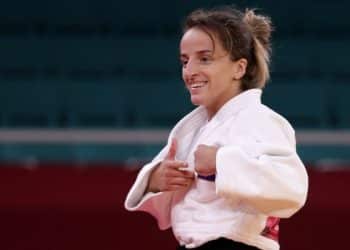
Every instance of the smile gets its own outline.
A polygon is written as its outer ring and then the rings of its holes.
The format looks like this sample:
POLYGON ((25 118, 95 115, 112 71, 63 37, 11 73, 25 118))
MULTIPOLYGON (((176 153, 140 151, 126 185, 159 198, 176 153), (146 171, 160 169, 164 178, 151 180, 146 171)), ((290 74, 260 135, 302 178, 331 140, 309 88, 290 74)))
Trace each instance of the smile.
POLYGON ((207 83, 207 81, 203 81, 205 82, 199 82, 193 83, 190 85, 190 89, 198 89, 204 87, 207 83))

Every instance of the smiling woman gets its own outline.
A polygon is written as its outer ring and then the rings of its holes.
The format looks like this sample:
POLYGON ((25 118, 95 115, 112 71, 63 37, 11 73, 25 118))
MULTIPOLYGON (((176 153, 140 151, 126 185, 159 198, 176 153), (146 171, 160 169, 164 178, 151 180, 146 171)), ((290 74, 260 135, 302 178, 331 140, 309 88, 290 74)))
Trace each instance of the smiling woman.
POLYGON ((190 28, 184 35, 180 43, 183 79, 191 95, 191 100, 193 104, 206 106, 209 117, 212 117, 220 108, 225 103, 234 96, 241 92, 239 80, 244 75, 247 63, 246 59, 242 58, 236 61, 232 61, 230 57, 216 37, 211 38, 210 35, 198 28, 190 28))
POLYGON ((187 89, 190 93, 192 103, 199 106, 176 124, 169 136, 167 144, 159 154, 141 170, 125 201, 125 207, 132 211, 146 211, 156 218, 161 229, 172 227, 174 234, 180 245, 178 249, 213 249, 218 250, 241 249, 278 249, 279 219, 291 216, 303 206, 306 200, 308 185, 308 178, 304 166, 296 152, 296 147, 294 131, 287 120, 261 103, 262 89, 269 78, 269 62, 271 25, 268 17, 257 15, 252 10, 240 11, 231 7, 209 10, 196 10, 187 17, 180 45, 180 57, 182 64, 182 76, 187 89))

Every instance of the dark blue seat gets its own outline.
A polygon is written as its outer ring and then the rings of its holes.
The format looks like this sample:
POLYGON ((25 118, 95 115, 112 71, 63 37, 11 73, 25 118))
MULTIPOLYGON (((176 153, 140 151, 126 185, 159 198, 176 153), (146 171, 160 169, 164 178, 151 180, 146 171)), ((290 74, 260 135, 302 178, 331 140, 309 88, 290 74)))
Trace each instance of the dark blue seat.
POLYGON ((18 81, 6 81, 2 80, 0 87, 0 95, 2 126, 11 127, 52 127, 59 126, 62 109, 62 104, 64 101, 62 98, 63 91, 59 84, 50 84, 38 80, 18 81))
POLYGON ((98 81, 67 81, 64 82, 65 96, 65 112, 67 116, 66 126, 71 127, 110 127, 123 126, 125 118, 125 98, 128 98, 121 91, 118 83, 114 82, 98 81))
MULTIPOLYGON (((52 39, 40 38, 4 38, 0 39, 0 52, 4 59, 0 63, 0 70, 4 73, 10 69, 19 71, 15 77, 20 77, 21 70, 28 71, 33 71, 34 77, 51 77, 80 78, 102 78, 119 77, 120 75, 165 76, 180 74, 180 66, 178 58, 178 45, 176 40, 172 40, 161 38, 147 38, 143 37, 125 38, 118 37, 113 39, 107 38, 96 38, 92 39, 80 38, 56 38, 52 39)), ((28 77, 24 74, 22 78, 28 77)))
POLYGON ((342 129, 346 128, 350 128, 350 114, 349 110, 350 106, 350 81, 346 82, 340 82, 338 81, 333 84, 330 89, 331 96, 332 112, 332 116, 334 120, 335 124, 336 127, 342 129))
POLYGON ((160 79, 141 81, 138 83, 130 83, 130 88, 129 101, 130 109, 134 117, 135 126, 148 127, 171 127, 193 108, 189 98, 190 98, 181 79, 176 78, 170 79, 160 79))
POLYGON ((320 81, 312 81, 312 79, 306 80, 299 79, 293 80, 280 80, 276 79, 269 83, 263 93, 263 99, 264 103, 282 115, 290 121, 292 125, 298 128, 326 128, 329 124, 329 109, 327 91, 327 84, 320 81))

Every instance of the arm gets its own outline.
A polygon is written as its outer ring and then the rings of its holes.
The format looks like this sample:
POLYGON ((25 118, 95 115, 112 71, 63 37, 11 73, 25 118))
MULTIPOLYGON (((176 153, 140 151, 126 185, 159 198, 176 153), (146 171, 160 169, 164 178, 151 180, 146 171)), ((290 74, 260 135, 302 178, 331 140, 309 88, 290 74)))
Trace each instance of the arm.
POLYGON ((160 154, 150 163, 144 166, 137 178, 126 199, 125 204, 126 209, 132 211, 144 211, 149 213, 155 217, 158 221, 158 224, 161 229, 167 229, 170 225, 170 213, 173 191, 181 190, 188 187, 193 182, 194 174, 188 171, 183 171, 178 169, 186 168, 187 164, 181 161, 177 161, 175 158, 177 147, 176 140, 173 138, 171 145, 162 150, 160 154))
POLYGON ((127 196, 124 204, 126 209, 130 211, 143 211, 149 213, 157 219, 159 228, 164 230, 170 227, 170 208, 172 196, 172 193, 168 192, 157 192, 159 193, 147 192, 149 180, 150 175, 155 167, 159 164, 161 160, 155 160, 148 164, 143 167, 139 173, 135 182, 129 192, 127 196))
POLYGON ((303 206, 306 200, 308 185, 308 177, 304 166, 296 152, 294 134, 293 130, 285 120, 277 115, 259 117, 259 123, 253 123, 252 127, 242 132, 241 136, 232 136, 232 143, 219 149, 216 156, 216 183, 217 193, 235 204, 240 204, 244 210, 266 214, 267 216, 285 217, 290 217, 303 206))
POLYGON ((203 145, 198 146, 195 155, 195 168, 198 174, 205 175, 209 175, 216 174, 216 190, 218 194, 226 199, 234 207, 238 206, 247 212, 262 213, 269 216, 284 217, 289 217, 304 205, 306 198, 308 183, 308 179, 305 167, 297 155, 295 145, 294 132, 286 120, 277 115, 269 117, 265 116, 259 117, 249 115, 248 121, 242 116, 239 126, 232 127, 231 133, 228 137, 229 141, 226 145, 219 148, 203 145), (250 117, 255 117, 260 123, 255 123, 251 121, 250 117))

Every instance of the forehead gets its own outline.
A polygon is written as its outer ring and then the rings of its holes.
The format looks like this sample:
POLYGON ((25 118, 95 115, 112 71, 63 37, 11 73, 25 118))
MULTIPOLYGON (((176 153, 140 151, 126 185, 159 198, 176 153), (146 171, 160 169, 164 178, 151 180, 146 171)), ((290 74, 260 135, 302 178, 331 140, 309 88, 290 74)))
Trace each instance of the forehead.
POLYGON ((187 31, 186 31, 182 37, 180 44, 180 53, 183 54, 187 54, 196 53, 202 51, 208 51, 212 52, 217 51, 223 50, 222 46, 218 40, 215 35, 211 35, 211 36, 206 32, 198 28, 192 28, 187 31))

